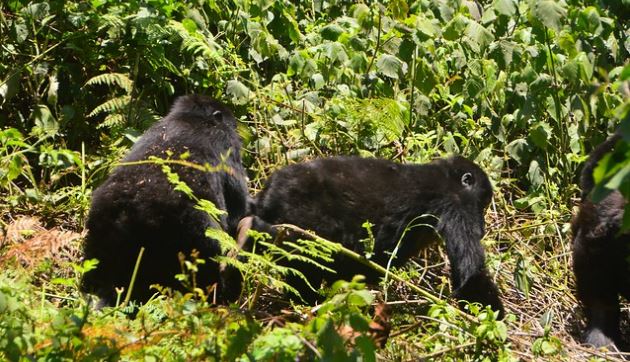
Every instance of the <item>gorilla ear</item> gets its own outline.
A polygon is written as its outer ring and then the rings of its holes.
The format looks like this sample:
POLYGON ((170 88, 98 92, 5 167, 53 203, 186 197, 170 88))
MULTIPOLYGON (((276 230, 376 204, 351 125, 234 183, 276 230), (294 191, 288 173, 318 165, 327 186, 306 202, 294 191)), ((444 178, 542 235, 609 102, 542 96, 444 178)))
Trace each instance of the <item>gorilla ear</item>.
POLYGON ((461 180, 462 185, 466 187, 472 187, 475 181, 473 176, 472 173, 466 172, 468 173, 463 174, 461 180))
POLYGON ((221 120, 222 120, 223 115, 221 111, 219 110, 215 110, 212 114, 212 115, 215 119, 220 121, 221 120))

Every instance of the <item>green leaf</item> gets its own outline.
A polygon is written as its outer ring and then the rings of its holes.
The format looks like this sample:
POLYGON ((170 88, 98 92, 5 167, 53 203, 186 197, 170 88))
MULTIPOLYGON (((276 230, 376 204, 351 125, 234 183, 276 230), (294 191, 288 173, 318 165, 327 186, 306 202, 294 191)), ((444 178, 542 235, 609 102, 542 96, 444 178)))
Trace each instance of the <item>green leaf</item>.
POLYGON ((576 57, 575 61, 580 69, 580 73, 581 77, 584 82, 589 82, 593 75, 593 65, 587 55, 583 51, 576 57))
POLYGON ((508 144, 506 147, 506 151, 508 155, 518 163, 522 165, 525 160, 525 158, 529 155, 529 151, 530 147, 528 143, 525 139, 516 139, 508 144))
POLYGON ((197 29, 197 25, 195 21, 189 18, 187 18, 182 21, 182 25, 188 32, 192 34, 196 33, 197 29))
POLYGON ((541 349, 544 355, 548 355, 553 354, 556 352, 557 352, 557 348, 555 344, 549 341, 543 341, 541 347, 541 349))
POLYGON ((577 24, 581 30, 589 32, 595 35, 599 35, 603 29, 601 25, 601 21, 600 16, 596 8, 592 6, 589 6, 582 11, 579 15, 577 24))
POLYGON ((25 7, 22 11, 23 13, 28 15, 35 19, 42 19, 48 15, 50 11, 50 5, 46 2, 42 2, 38 3, 32 3, 25 7))
POLYGON ((484 84, 483 79, 477 76, 472 75, 466 80, 465 85, 466 93, 467 97, 471 98, 475 98, 482 92, 484 88, 484 84))
POLYGON ((227 83, 227 87, 226 92, 232 96, 232 100, 234 104, 241 105, 245 104, 249 101, 250 92, 249 88, 244 85, 244 84, 237 80, 229 80, 227 83))
POLYGON ((531 184, 535 189, 541 187, 545 183, 545 179, 541 168, 539 164, 536 160, 532 160, 527 174, 527 177, 531 184))
POLYGON ((514 0, 495 0, 492 6, 497 14, 508 16, 513 16, 516 12, 516 5, 514 0))
POLYGON ((493 42, 490 46, 490 50, 493 54, 493 58, 502 69, 506 69, 512 64, 512 60, 514 55, 514 49, 516 48, 517 44, 511 41, 502 39, 497 42, 493 42))
POLYGON ((493 35, 490 31, 480 24, 474 21, 469 21, 467 27, 465 31, 466 36, 472 40, 473 42, 477 44, 479 49, 473 49, 476 51, 482 52, 494 39, 493 35))
POLYGON ((403 62, 395 56, 388 54, 382 54, 379 58, 376 64, 378 70, 386 76, 394 79, 398 79, 401 71, 403 62))
POLYGON ((467 25, 470 20, 462 15, 458 13, 454 18, 449 21, 444 28, 443 35, 445 39, 453 41, 459 39, 462 35, 467 25))
POLYGON ((630 174, 630 162, 629 162, 622 168, 606 183, 605 187, 611 190, 616 190, 621 188, 622 183, 626 181, 628 178, 630 174))
POLYGON ((436 33, 436 28, 434 24, 429 20, 425 18, 420 18, 420 17, 416 19, 415 28, 420 39, 430 39, 435 37, 436 33))
POLYGON ((530 14, 534 19, 538 19, 540 21, 547 27, 557 30, 561 28, 562 21, 567 14, 566 5, 563 1, 549 0, 530 0, 530 14))
POLYGON ((415 73, 415 80, 414 84, 423 94, 428 95, 434 88, 438 82, 432 68, 431 67, 424 58, 418 58, 415 73))
POLYGON ((33 119, 35 123, 33 130, 36 134, 45 134, 52 135, 57 133, 59 126, 57 121, 50 110, 46 105, 42 104, 37 104, 31 115, 31 119, 33 119))
POLYGON ((323 52, 324 55, 334 63, 337 62, 343 63, 348 60, 348 56, 345 50, 345 48, 341 43, 337 42, 326 42, 319 47, 323 52))
POLYGON ((548 123, 544 122, 540 122, 534 126, 530 130, 529 136, 532 141, 532 143, 542 149, 546 149, 549 144, 549 141, 551 137, 552 129, 548 123))
POLYGON ((321 30, 321 32, 322 38, 328 40, 332 41, 336 41, 339 37, 344 32, 343 28, 336 24, 331 24, 326 26, 321 30))

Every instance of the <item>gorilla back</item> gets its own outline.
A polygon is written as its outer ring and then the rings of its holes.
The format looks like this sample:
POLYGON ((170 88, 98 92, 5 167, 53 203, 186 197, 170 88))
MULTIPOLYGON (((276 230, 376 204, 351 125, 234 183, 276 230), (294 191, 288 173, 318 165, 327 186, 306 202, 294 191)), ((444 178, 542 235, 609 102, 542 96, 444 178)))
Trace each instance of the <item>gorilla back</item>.
MULTIPOLYGON (((263 190, 256 198, 253 225, 254 229, 269 230, 269 225, 285 223, 315 231, 320 236, 341 243, 348 248, 362 254, 365 246, 360 240, 369 237, 362 225, 366 220, 373 224, 372 230, 375 240, 373 261, 385 266, 398 242, 403 239, 392 265, 400 265, 439 238, 438 234, 445 240, 452 271, 451 277, 456 297, 489 305, 502 312, 503 308, 496 287, 486 274, 484 252, 480 240, 484 234, 484 212, 491 199, 492 189, 486 174, 476 165, 462 157, 452 157, 421 165, 405 165, 385 160, 353 157, 334 157, 288 166, 274 173, 263 190), (430 223, 432 227, 408 227, 420 223, 430 223)), ((324 280, 347 279, 360 272, 373 281, 377 275, 359 263, 337 256, 333 268, 337 274, 326 273, 307 264, 296 265, 316 288, 324 280)), ((317 295, 309 294, 309 288, 297 286, 306 300, 316 299, 317 295)))
POLYGON ((573 256, 578 298, 583 305, 587 319, 587 329, 584 337, 586 343, 599 347, 614 344, 620 345, 621 339, 619 294, 630 299, 630 266, 627 261, 630 256, 630 237, 628 233, 620 234, 626 200, 619 191, 614 191, 598 203, 594 203, 589 196, 594 186, 593 171, 598 162, 608 152, 612 150, 621 137, 617 133, 594 149, 585 165, 581 175, 582 201, 579 211, 572 222, 573 236, 573 256))
MULTIPOLYGON (((143 301, 152 295, 148 286, 157 283, 167 286, 178 287, 173 276, 181 271, 178 255, 179 250, 188 255, 195 248, 204 259, 221 253, 218 242, 205 236, 205 230, 210 227, 219 228, 233 234, 246 209, 247 195, 245 176, 240 157, 241 142, 235 130, 236 121, 229 109, 208 97, 188 94, 177 99, 168 115, 150 127, 121 162, 145 160, 151 156, 166 158, 170 155, 178 159, 181 154, 188 154, 186 161, 202 164, 218 165, 224 157, 232 172, 203 172, 194 168, 175 165, 170 166, 199 198, 210 200, 220 209, 228 212, 217 222, 204 212, 194 208, 195 203, 184 194, 174 190, 159 166, 154 164, 122 165, 116 168, 102 185, 94 191, 87 223, 88 232, 84 247, 85 259, 97 258, 100 262, 96 270, 87 273, 83 280, 83 290, 97 294, 105 304, 112 304, 115 299, 114 287, 128 287, 140 247, 146 248, 135 283, 132 298, 143 301)), ((208 260, 196 276, 200 286, 219 281, 219 266, 208 260)))

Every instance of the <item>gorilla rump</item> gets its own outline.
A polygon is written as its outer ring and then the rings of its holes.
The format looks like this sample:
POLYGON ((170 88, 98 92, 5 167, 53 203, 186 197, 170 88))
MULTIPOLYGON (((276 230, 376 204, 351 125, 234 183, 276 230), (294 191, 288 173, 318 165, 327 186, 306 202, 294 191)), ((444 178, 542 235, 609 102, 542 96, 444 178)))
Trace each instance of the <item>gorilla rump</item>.
MULTIPOLYGON (((174 190, 158 164, 122 165, 116 168, 102 185, 94 191, 87 223, 88 232, 84 247, 85 259, 97 258, 100 262, 98 267, 84 276, 82 289, 100 296, 102 303, 111 305, 115 300, 115 287, 128 287, 141 246, 145 248, 131 298, 146 301, 152 294, 148 286, 157 283, 165 286, 179 287, 173 276, 181 271, 178 255, 179 250, 188 256, 193 249, 199 250, 201 258, 213 257, 221 253, 218 242, 205 236, 206 228, 219 228, 233 235, 240 219, 244 216, 248 197, 244 172, 240 156, 241 141, 236 131, 236 121, 229 109, 209 97, 197 95, 187 95, 177 99, 168 115, 150 127, 132 148, 122 162, 145 160, 152 156, 166 158, 171 155, 176 158, 185 153, 189 155, 186 161, 201 164, 218 165, 223 158, 232 171, 205 172, 189 167, 174 165, 170 166, 192 190, 196 197, 212 201, 219 209, 227 211, 217 222, 206 213, 194 207, 195 202, 181 192, 174 190)), ((197 275, 198 285, 202 286, 219 281, 219 264, 207 260, 197 275)), ((229 286, 233 293, 239 288, 229 286)))
POLYGON ((606 153, 612 150, 621 138, 619 134, 615 134, 607 140, 594 149, 585 165, 581 175, 582 201, 580 208, 572 223, 573 235, 573 255, 578 297, 584 307, 587 320, 587 329, 584 337, 586 343, 599 347, 614 344, 620 345, 621 339, 619 294, 630 299, 630 266, 627 261, 630 256, 630 233, 620 234, 626 200, 617 190, 595 204, 588 196, 594 187, 593 170, 606 153))
MULTIPOLYGON (((320 159, 305 163, 288 166, 274 173, 255 200, 252 228, 264 231, 275 231, 269 225, 282 224, 293 224, 305 229, 312 230, 321 237, 337 242, 362 255, 366 249, 361 241, 369 236, 362 224, 366 221, 373 223, 372 232, 375 239, 374 253, 371 260, 385 267, 398 242, 402 239, 399 249, 392 264, 399 267, 441 236, 445 241, 452 272, 451 277, 455 297, 491 306, 504 313, 497 288, 486 272, 484 251, 480 242, 484 234, 484 213, 492 197, 491 185, 486 174, 474 163, 462 157, 456 156, 420 165, 404 165, 386 160, 351 157, 340 157, 320 159), (414 224, 426 225, 408 228, 414 224)), ((331 267, 337 274, 328 273, 304 263, 292 265, 305 274, 311 284, 316 287, 324 280, 348 279, 357 274, 364 274, 370 282, 378 279, 376 272, 339 254, 331 267)), ((308 302, 317 299, 317 295, 296 278, 292 282, 308 302)))

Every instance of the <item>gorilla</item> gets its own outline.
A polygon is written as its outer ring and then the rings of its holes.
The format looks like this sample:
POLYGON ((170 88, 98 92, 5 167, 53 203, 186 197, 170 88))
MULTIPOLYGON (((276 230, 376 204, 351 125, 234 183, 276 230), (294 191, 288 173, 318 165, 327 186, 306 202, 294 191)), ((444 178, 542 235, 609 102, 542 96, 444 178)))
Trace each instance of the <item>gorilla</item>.
MULTIPOLYGON (((504 311, 497 288, 486 271, 484 251, 480 241, 484 234, 484 213, 491 200, 492 190, 488 176, 475 164, 459 155, 445 159, 439 159, 427 164, 401 164, 381 159, 350 157, 323 158, 304 163, 287 166, 273 173, 263 189, 254 200, 250 220, 251 228, 277 235, 276 224, 292 224, 314 232, 321 237, 337 242, 363 256, 366 245, 360 241, 369 237, 362 224, 369 220, 375 244, 371 260, 385 267, 400 240, 400 246, 392 262, 392 266, 400 266, 422 250, 441 238, 445 241, 452 272, 451 277, 455 298, 489 305, 503 316, 504 311)), ((291 266, 301 271, 316 289, 323 280, 351 279, 354 274, 363 274, 369 282, 378 281, 379 275, 375 271, 342 255, 336 255, 333 263, 327 265, 337 273, 326 272, 306 263, 292 262, 291 266)), ((298 290, 305 301, 314 302, 319 296, 297 277, 289 282, 298 290)))
MULTIPOLYGON (((185 95, 177 99, 166 117, 152 125, 136 143, 122 162, 147 160, 150 156, 178 159, 184 154, 187 162, 217 166, 222 163, 229 167, 222 171, 208 172, 172 163, 171 168, 192 190, 196 197, 212 201, 218 208, 227 212, 217 220, 195 207, 195 202, 182 192, 174 190, 159 165, 149 163, 133 165, 121 165, 114 169, 104 183, 93 192, 91 206, 87 220, 88 231, 84 246, 85 259, 98 258, 99 263, 96 269, 85 274, 82 283, 82 290, 98 295, 101 305, 112 305, 116 299, 115 287, 128 287, 140 249, 145 248, 133 289, 132 299, 144 302, 151 297, 150 284, 156 284, 176 288, 181 286, 173 277, 182 271, 177 252, 182 252, 188 257, 194 248, 202 259, 221 254, 219 243, 205 235, 207 228, 218 228, 234 236, 239 221, 246 213, 248 198, 245 173, 240 156, 241 142, 236 130, 236 121, 230 110, 217 101, 203 95, 185 95)), ((218 263, 207 260, 197 274, 196 280, 201 287, 221 281, 218 263)), ((238 286, 233 285, 218 289, 220 298, 229 299, 240 293, 240 280, 238 286)))
POLYGON ((576 278, 577 295, 584 308, 587 320, 587 327, 583 341, 596 347, 621 345, 619 294, 630 299, 630 266, 628 262, 630 255, 630 233, 620 233, 626 202, 622 194, 617 191, 610 193, 601 201, 594 203, 589 196, 594 187, 593 170, 606 153, 612 151, 622 136, 616 133, 594 149, 584 167, 581 176, 582 195, 579 210, 572 222, 573 244, 573 266, 576 278))

